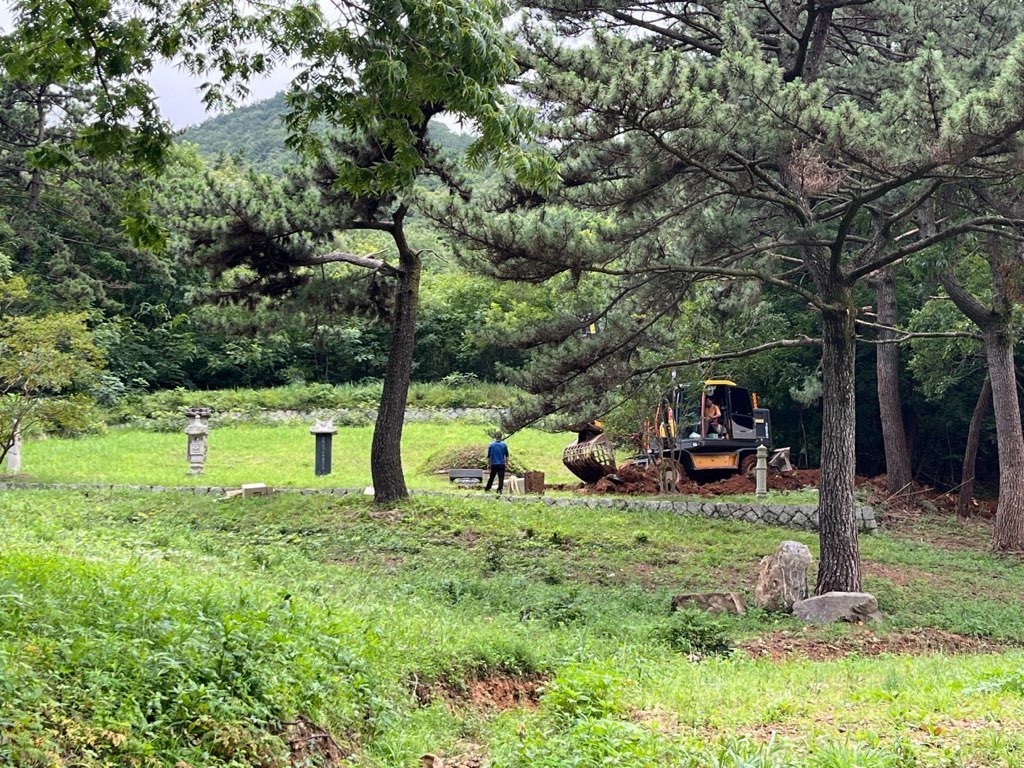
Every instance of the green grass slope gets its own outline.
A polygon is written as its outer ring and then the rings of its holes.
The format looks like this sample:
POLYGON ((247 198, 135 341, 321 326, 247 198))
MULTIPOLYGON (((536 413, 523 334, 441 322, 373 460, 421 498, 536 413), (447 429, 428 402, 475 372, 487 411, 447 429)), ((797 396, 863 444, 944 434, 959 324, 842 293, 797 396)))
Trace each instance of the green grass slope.
POLYGON ((1017 649, 987 655, 853 656, 815 662, 798 654, 775 662, 724 646, 785 631, 797 648, 809 638, 836 649, 922 636, 936 628, 1005 643, 1024 642, 1024 567, 1019 560, 881 535, 863 539, 867 588, 878 595, 889 622, 871 635, 861 626, 806 631, 791 619, 753 611, 743 618, 712 619, 700 614, 668 615, 671 593, 708 588, 750 590, 758 559, 790 536, 817 547, 813 536, 778 529, 673 516, 428 498, 381 510, 363 499, 288 496, 230 501, 169 495, 24 491, 0 493, 0 764, 19 766, 280 766, 299 765, 420 766, 428 753, 456 766, 784 766, 894 768, 917 766, 1019 766, 1024 755, 1024 656, 1017 649), (480 685, 521 686, 523 706, 496 706, 473 694, 480 685))
MULTIPOLYGON (((184 433, 163 433, 135 430, 112 430, 102 435, 66 440, 52 439, 25 443, 23 465, 25 473, 40 482, 93 482, 124 484, 234 486, 251 482, 264 482, 276 487, 363 487, 371 484, 369 456, 373 427, 341 427, 333 442, 333 474, 320 477, 314 476, 314 440, 306 426, 270 426, 242 425, 211 430, 206 468, 200 478, 187 475, 186 440, 184 433)), ((407 483, 414 488, 441 490, 450 487, 447 478, 422 474, 418 470, 438 448, 488 443, 491 426, 453 421, 406 424, 403 431, 403 460, 407 483)), ((512 456, 522 465, 545 472, 547 483, 571 482, 575 479, 561 463, 562 450, 574 436, 526 430, 508 439, 512 456)))

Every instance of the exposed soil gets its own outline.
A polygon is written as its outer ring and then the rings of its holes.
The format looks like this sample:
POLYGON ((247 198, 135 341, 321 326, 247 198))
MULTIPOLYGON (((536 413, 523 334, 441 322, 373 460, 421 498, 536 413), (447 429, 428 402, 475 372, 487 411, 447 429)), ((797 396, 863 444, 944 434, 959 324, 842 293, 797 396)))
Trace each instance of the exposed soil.
POLYGON ((922 655, 935 653, 950 654, 983 654, 1004 652, 1008 646, 983 638, 971 637, 932 628, 921 628, 909 633, 894 633, 879 635, 869 629, 844 636, 826 639, 803 633, 782 630, 742 642, 736 647, 753 657, 780 661, 795 657, 802 657, 817 661, 822 661, 852 656, 877 656, 883 654, 922 655))
POLYGON ((536 708, 546 677, 542 675, 532 675, 518 676, 505 673, 497 673, 492 675, 457 681, 442 680, 431 683, 415 682, 414 693, 418 702, 424 706, 438 700, 444 701, 451 709, 455 710, 469 707, 483 710, 500 711, 536 708))
MULTIPOLYGON (((563 490, 578 490, 582 494, 608 494, 649 495, 659 493, 660 489, 657 472, 654 468, 645 468, 635 465, 626 465, 619 468, 615 473, 581 489, 577 485, 568 487, 563 490)), ((755 492, 755 480, 738 474, 727 477, 703 482, 689 480, 678 486, 678 493, 686 495, 715 496, 747 494, 755 492)), ((784 475, 773 472, 769 473, 767 482, 770 490, 794 490, 811 487, 817 487, 820 481, 820 471, 815 469, 793 471, 784 475)))
POLYGON ((420 768, 482 768, 486 761, 482 748, 478 745, 470 743, 466 745, 463 751, 455 756, 428 754, 421 757, 420 768))
POLYGON ((284 724, 284 737, 290 749, 290 761, 293 766, 318 766, 325 768, 341 765, 352 753, 339 746, 329 731, 300 716, 295 721, 284 724))
MULTIPOLYGON (((858 485, 867 486, 870 492, 869 501, 872 505, 885 508, 887 512, 896 516, 907 515, 915 518, 923 513, 956 515, 957 493, 956 489, 943 491, 928 485, 917 484, 901 493, 893 494, 886 489, 886 478, 884 474, 871 478, 858 478, 858 485)), ((986 519, 993 519, 998 501, 994 499, 982 499, 972 498, 968 516, 986 519)))

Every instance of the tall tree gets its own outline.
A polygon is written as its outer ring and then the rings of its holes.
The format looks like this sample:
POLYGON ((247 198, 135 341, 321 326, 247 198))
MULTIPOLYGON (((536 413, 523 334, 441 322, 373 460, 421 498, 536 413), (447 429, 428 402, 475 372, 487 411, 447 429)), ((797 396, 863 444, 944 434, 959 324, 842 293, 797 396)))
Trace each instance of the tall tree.
MULTIPOLYGON (((987 238, 981 250, 990 274, 989 291, 990 299, 985 303, 968 290, 951 267, 940 271, 940 281, 952 301, 981 332, 988 366, 988 379, 985 387, 990 387, 992 407, 995 415, 999 465, 999 495, 992 546, 997 550, 1016 551, 1024 549, 1024 432, 1022 428, 1014 355, 1015 333, 1013 318, 1015 304, 1020 300, 1024 286, 1024 250, 1015 239, 1007 241, 993 234, 987 238)), ((985 198, 999 208, 1003 208, 992 194, 984 194, 985 198)))
MULTIPOLYGON (((776 10, 754 1, 693 3, 539 2, 523 36, 535 74, 521 84, 550 120, 551 150, 561 162, 563 184, 544 198, 509 187, 472 207, 450 198, 434 214, 460 236, 465 250, 491 264, 495 274, 512 279, 544 279, 553 274, 597 272, 614 278, 613 302, 628 307, 633 320, 576 363, 593 367, 634 350, 659 318, 672 318, 687 287, 698 281, 750 281, 795 293, 818 312, 823 383, 819 592, 860 589, 859 549, 854 521, 855 361, 859 306, 855 292, 866 277, 923 250, 977 229, 1015 225, 1012 217, 965 212, 945 218, 926 237, 913 218, 941 186, 956 183, 959 170, 981 155, 1013 153, 1012 141, 1024 123, 1024 106, 1017 97, 1024 74, 1024 48, 1013 41, 1024 17, 1018 6, 981 6, 960 2, 845 0, 827 3, 782 2, 776 10)), ((811 339, 776 339, 759 349, 806 343, 811 339)))
POLYGON ((987 376, 981 389, 969 424, 967 442, 962 463, 961 480, 957 500, 957 514, 964 517, 969 516, 975 487, 977 455, 979 446, 982 420, 992 405, 992 392, 991 381, 987 376))
MULTIPOLYGON (((350 254, 303 258, 289 267, 305 267, 340 259, 391 276, 396 283, 391 346, 371 457, 377 502, 386 502, 407 495, 399 452, 411 369, 422 255, 405 234, 415 181, 437 154, 425 135, 430 118, 443 113, 474 122, 480 135, 467 151, 471 163, 495 159, 532 183, 543 183, 551 164, 520 146, 533 116, 501 89, 518 70, 502 24, 510 7, 502 0, 377 0, 337 3, 329 19, 317 2, 283 0, 255 5, 239 2, 138 2, 24 0, 17 5, 17 25, 5 58, 6 65, 25 77, 42 65, 55 70, 48 81, 92 84, 97 118, 76 142, 97 156, 114 148, 154 168, 166 159, 166 134, 148 88, 141 79, 158 57, 179 57, 192 72, 213 74, 204 96, 211 105, 247 92, 250 81, 287 62, 296 71, 287 95, 288 143, 332 176, 330 186, 350 221, 391 235, 397 258, 394 264, 350 254)), ((266 267, 284 254, 263 252, 253 243, 252 257, 266 267)))
MULTIPOLYGON (((908 493, 912 488, 913 481, 910 456, 903 419, 902 398, 900 391, 900 352, 896 343, 880 343, 876 355, 876 380, 886 466, 886 485, 890 494, 908 493)), ((874 278, 879 341, 893 342, 899 334, 893 329, 899 322, 896 299, 896 282, 892 266, 887 266, 874 278)))
MULTIPOLYGON (((394 283, 388 316, 391 329, 390 347, 371 450, 371 469, 377 503, 386 503, 407 495, 401 461, 401 436, 412 369, 423 253, 408 237, 408 219, 417 199, 414 184, 421 174, 433 173, 447 183, 458 184, 449 163, 427 136, 429 120, 443 112, 475 123, 481 133, 466 151, 471 164, 492 160, 512 169, 523 183, 543 184, 550 173, 550 162, 519 145, 530 129, 533 114, 501 91, 517 70, 502 24, 509 7, 502 1, 375 0, 369 4, 342 4, 340 19, 327 19, 316 4, 268 5, 254 15, 219 6, 210 25, 211 7, 202 6, 182 24, 190 47, 216 38, 214 54, 192 53, 186 57, 193 69, 220 68, 228 85, 242 83, 271 64, 264 52, 238 55, 245 44, 258 40, 276 57, 301 56, 301 64, 286 96, 288 143, 308 158, 322 211, 305 210, 305 216, 242 216, 230 230, 221 255, 222 266, 250 265, 263 285, 293 281, 303 270, 339 262, 363 268, 394 283), (380 231, 390 237, 395 258, 344 252, 326 247, 333 233, 348 229, 380 231)), ((294 215, 297 206, 284 204, 294 215)))

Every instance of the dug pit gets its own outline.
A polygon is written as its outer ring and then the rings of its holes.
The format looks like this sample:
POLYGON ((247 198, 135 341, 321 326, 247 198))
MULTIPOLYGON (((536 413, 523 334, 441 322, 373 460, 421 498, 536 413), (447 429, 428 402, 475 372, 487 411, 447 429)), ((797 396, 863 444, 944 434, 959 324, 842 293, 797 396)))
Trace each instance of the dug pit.
POLYGON ((452 710, 471 708, 493 711, 506 711, 516 709, 535 709, 547 678, 543 674, 516 675, 501 672, 459 680, 442 679, 431 683, 416 681, 412 688, 417 701, 421 706, 427 706, 436 701, 442 701, 452 710))

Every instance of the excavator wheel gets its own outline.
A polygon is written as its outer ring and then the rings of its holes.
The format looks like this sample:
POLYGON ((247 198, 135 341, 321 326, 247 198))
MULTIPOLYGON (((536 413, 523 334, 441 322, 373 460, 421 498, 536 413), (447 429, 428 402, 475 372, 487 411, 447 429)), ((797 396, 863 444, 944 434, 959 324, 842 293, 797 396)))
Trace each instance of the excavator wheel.
POLYGON ((756 453, 750 453, 742 457, 739 464, 739 473, 748 479, 755 480, 755 473, 757 461, 756 453))
POLYGON ((687 481, 687 475, 685 469, 679 461, 666 457, 659 460, 656 464, 659 480, 659 485, 663 492, 670 493, 677 493, 682 485, 687 481))

